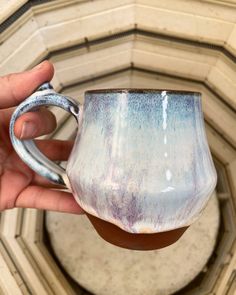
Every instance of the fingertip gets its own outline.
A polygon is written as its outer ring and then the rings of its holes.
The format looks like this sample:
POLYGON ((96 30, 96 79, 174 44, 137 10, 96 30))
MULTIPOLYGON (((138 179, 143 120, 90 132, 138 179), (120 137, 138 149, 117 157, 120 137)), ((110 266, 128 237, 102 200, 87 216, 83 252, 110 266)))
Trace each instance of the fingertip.
POLYGON ((52 63, 50 61, 46 60, 37 65, 31 70, 29 71, 32 73, 37 74, 39 80, 38 83, 42 83, 51 80, 54 74, 54 67, 52 63))
POLYGON ((0 108, 7 108, 15 106, 32 94, 37 88, 45 82, 49 82, 53 78, 54 70, 53 64, 47 60, 46 60, 41 63, 32 69, 28 71, 17 73, 10 74, 6 76, 0 77, 0 108))
POLYGON ((51 77, 53 77, 54 71, 54 67, 52 63, 53 62, 51 62, 47 60, 46 60, 41 63, 41 64, 45 71, 51 75, 51 77))
POLYGON ((14 126, 14 133, 17 138, 20 139, 21 135, 21 131, 24 123, 24 121, 21 116, 20 118, 16 120, 16 122, 14 126))

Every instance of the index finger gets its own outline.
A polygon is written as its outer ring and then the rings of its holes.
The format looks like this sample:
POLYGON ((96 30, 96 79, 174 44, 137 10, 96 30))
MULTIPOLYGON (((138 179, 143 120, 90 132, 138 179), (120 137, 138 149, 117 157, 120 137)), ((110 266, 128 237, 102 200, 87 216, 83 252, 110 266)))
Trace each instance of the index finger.
POLYGON ((51 80, 53 76, 54 70, 53 66, 49 61, 45 61, 40 64, 31 70, 20 73, 16 73, 1 77, 0 78, 0 109, 16 106, 20 103, 26 98, 33 93, 33 91, 39 87, 43 83, 51 80))

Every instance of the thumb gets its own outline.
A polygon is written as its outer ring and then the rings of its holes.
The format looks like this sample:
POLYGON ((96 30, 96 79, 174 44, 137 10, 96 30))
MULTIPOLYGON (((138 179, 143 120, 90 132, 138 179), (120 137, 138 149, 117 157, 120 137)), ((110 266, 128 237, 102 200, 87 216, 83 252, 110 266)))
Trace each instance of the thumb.
POLYGON ((53 65, 48 61, 44 61, 35 67, 31 70, 20 73, 11 74, 6 76, 0 77, 0 109, 12 107, 16 106, 27 97, 32 94, 35 89, 36 89, 43 83, 51 80, 53 76, 54 70, 53 65))

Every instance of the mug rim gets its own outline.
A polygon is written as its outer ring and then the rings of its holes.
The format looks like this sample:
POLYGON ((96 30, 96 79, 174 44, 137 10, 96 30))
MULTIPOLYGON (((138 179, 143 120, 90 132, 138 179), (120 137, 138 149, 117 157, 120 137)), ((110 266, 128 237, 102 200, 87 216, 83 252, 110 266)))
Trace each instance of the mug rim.
POLYGON ((156 93, 167 92, 171 94, 177 93, 178 94, 193 94, 202 95, 202 93, 197 91, 181 90, 162 89, 141 88, 140 88, 112 88, 108 89, 94 89, 85 91, 85 94, 96 93, 137 93, 152 93, 152 92, 156 93))

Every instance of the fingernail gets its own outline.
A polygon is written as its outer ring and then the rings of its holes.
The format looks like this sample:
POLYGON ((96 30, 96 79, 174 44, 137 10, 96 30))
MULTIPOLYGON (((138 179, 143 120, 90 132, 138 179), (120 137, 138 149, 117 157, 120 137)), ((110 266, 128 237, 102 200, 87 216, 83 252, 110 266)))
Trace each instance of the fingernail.
POLYGON ((31 122, 24 122, 22 128, 21 132, 20 139, 31 138, 35 136, 37 131, 37 128, 35 124, 31 122))
POLYGON ((41 69, 44 65, 44 61, 34 67, 31 71, 37 71, 41 69))

